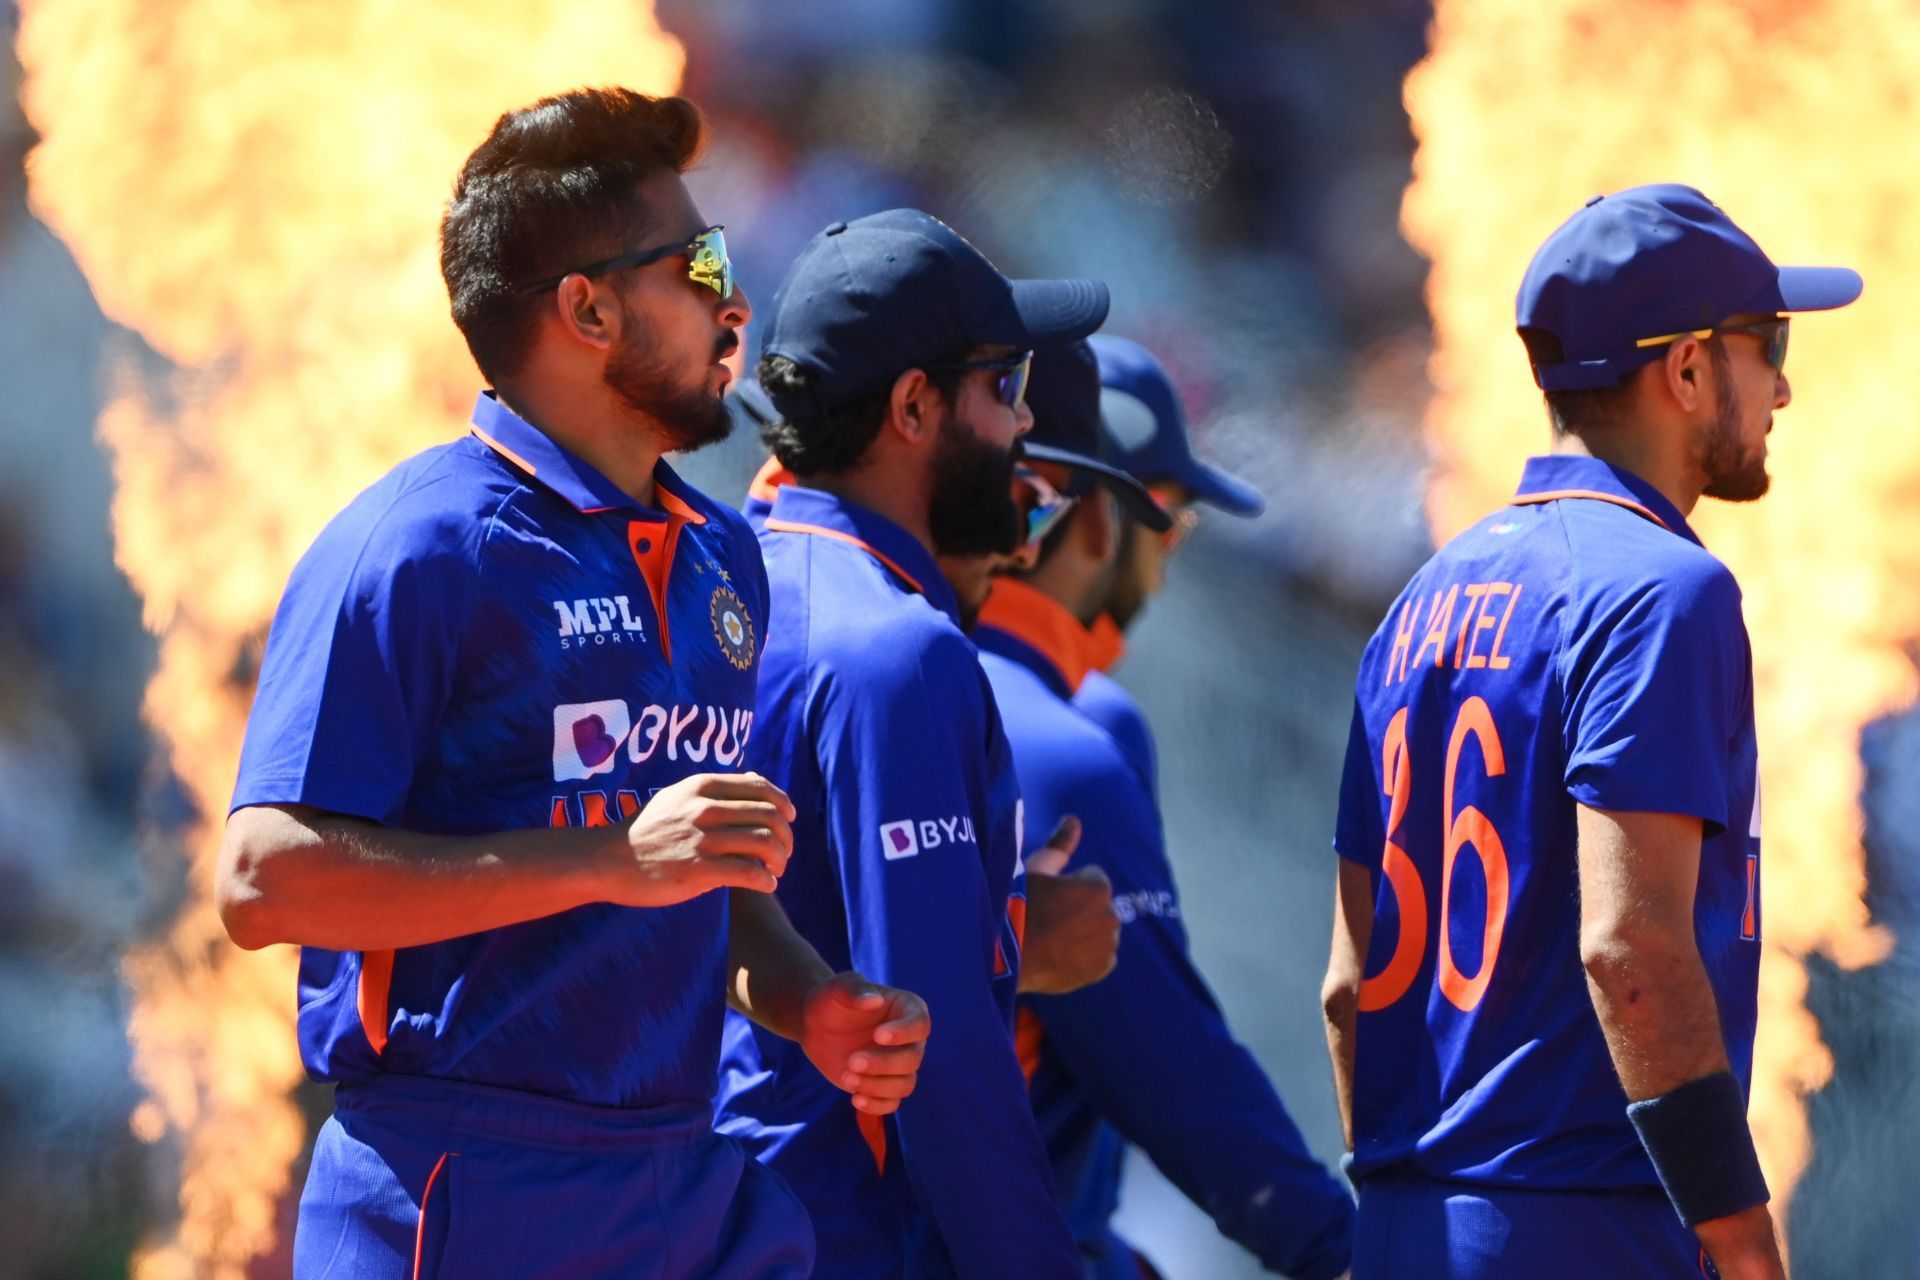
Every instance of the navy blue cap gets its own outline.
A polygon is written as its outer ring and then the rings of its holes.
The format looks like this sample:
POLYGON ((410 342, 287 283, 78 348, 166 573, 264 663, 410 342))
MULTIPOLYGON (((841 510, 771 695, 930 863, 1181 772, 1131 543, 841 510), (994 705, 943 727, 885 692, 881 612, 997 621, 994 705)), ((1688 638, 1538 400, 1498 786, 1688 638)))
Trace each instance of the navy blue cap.
POLYGON ((1033 426, 1021 440, 1022 452, 1028 460, 1062 465, 1092 478, 1115 495, 1129 516, 1156 532, 1165 532, 1173 526, 1171 516, 1134 477, 1103 459, 1100 370, 1093 351, 1086 339, 1036 348, 1033 357, 1025 400, 1033 415, 1033 426))
POLYGON ((1265 509, 1265 498, 1252 486, 1196 458, 1191 448, 1182 402, 1169 374, 1152 353, 1139 343, 1116 335, 1100 334, 1089 340, 1099 365, 1102 416, 1113 459, 1132 476, 1148 483, 1167 479, 1183 486, 1198 499, 1235 515, 1256 516, 1265 509))
POLYGON ((1024 350, 1085 337, 1104 321, 1110 303, 1106 286, 1092 280, 1008 280, 987 258, 945 223, 919 210, 897 209, 827 226, 804 247, 775 293, 761 353, 786 357, 816 375, 808 394, 772 396, 783 416, 803 418, 880 389, 906 370, 958 354, 972 344, 1000 344, 1024 350))
POLYGON ((1777 267, 1746 232, 1698 190, 1679 184, 1653 184, 1592 198, 1549 236, 1533 257, 1516 298, 1516 321, 1527 344, 1537 384, 1547 392, 1616 386, 1630 373, 1664 354, 1665 346, 1637 347, 1639 340, 1711 327, 1736 314, 1826 310, 1847 305, 1860 295, 1863 283, 1857 271, 1834 267, 1777 267))

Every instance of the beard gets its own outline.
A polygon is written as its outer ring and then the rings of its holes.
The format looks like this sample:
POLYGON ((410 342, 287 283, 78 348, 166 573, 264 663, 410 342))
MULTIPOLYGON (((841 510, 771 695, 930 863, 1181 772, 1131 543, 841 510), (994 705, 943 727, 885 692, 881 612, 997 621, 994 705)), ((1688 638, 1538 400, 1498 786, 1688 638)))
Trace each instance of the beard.
POLYGON ((1000 449, 979 438, 951 415, 941 422, 933 460, 934 486, 929 515, 930 531, 936 553, 948 556, 1008 555, 1019 548, 1024 530, 1022 516, 1011 490, 1016 459, 1011 449, 1000 449))
MULTIPOLYGON (((631 409, 655 423, 662 437, 663 452, 689 452, 726 439, 733 422, 721 395, 706 391, 704 374, 699 385, 689 388, 676 377, 677 370, 645 349, 639 336, 644 330, 622 299, 623 333, 629 336, 617 352, 609 357, 602 376, 607 386, 631 409)), ((738 340, 730 330, 716 346, 716 360, 731 352, 738 340)))
POLYGON ((1742 439, 1743 404, 1724 359, 1715 358, 1717 386, 1715 420, 1696 438, 1696 448, 1706 483, 1702 491, 1705 496, 1731 502, 1750 502, 1765 496, 1770 486, 1763 444, 1759 450, 1749 448, 1742 439))

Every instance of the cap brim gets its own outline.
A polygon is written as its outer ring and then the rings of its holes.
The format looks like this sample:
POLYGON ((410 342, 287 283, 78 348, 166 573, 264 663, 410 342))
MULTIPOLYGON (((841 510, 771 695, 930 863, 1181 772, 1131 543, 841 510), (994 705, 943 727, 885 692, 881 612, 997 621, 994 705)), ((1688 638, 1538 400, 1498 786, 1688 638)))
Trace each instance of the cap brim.
POLYGON ((1110 299, 1107 287, 1098 281, 1080 279, 1010 280, 1013 309, 1024 332, 1024 345, 1029 348, 1073 341, 1089 336, 1103 324, 1108 314, 1110 299))
POLYGON ((1237 516, 1254 517, 1263 513, 1266 507, 1265 497, 1250 484, 1195 459, 1190 468, 1171 477, 1185 485, 1197 500, 1237 516))
POLYGON ((1127 473, 1100 461, 1072 451, 1044 445, 1030 444, 1022 441, 1021 456, 1028 460, 1058 465, 1085 472, 1093 476, 1119 500, 1130 517, 1157 533, 1167 532, 1172 526, 1172 518, 1140 483, 1127 473))
POLYGON ((1778 310, 1782 312, 1820 311, 1843 307, 1857 300, 1863 291, 1863 280, 1859 273, 1851 269, 1835 267, 1781 267, 1778 271, 1778 310))

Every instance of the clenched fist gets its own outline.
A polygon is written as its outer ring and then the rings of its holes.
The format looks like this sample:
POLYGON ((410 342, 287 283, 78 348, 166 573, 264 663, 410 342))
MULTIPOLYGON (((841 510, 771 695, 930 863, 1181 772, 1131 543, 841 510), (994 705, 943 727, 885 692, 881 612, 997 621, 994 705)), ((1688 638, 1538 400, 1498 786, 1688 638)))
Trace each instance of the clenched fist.
POLYGON ((794 805, 782 790, 757 773, 694 775, 659 791, 621 831, 625 838, 614 868, 608 901, 631 906, 664 906, 686 901, 715 888, 735 888, 772 893, 792 854, 794 805))
POLYGON ((1065 817, 1046 845, 1027 860, 1028 912, 1019 985, 1021 993, 1066 994, 1104 978, 1115 967, 1121 924, 1114 910, 1110 880, 1099 867, 1087 867, 1071 874, 1061 874, 1078 843, 1081 827, 1076 817, 1065 817))

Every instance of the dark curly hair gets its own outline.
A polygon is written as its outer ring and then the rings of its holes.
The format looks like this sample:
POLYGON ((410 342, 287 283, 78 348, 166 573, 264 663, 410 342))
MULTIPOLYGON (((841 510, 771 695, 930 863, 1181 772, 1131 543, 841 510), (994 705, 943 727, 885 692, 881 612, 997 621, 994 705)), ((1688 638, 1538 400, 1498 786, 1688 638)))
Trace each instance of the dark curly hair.
MULTIPOLYGON (((783 417, 761 425, 762 439, 781 465, 798 476, 839 474, 855 466, 875 439, 885 419, 895 377, 877 390, 855 397, 803 418, 783 417)), ((811 391, 817 378, 813 371, 784 356, 767 354, 757 364, 756 379, 776 400, 783 395, 804 395, 811 391)), ((957 392, 964 370, 930 369, 926 371, 929 382, 949 404, 957 392)), ((929 364, 955 363, 964 358, 961 353, 929 364)))
POLYGON ((516 292, 519 285, 633 248, 627 241, 649 212, 636 195, 637 182, 661 171, 685 172, 705 142, 705 123, 693 103, 678 97, 651 97, 625 88, 575 89, 503 115, 462 167, 441 223, 441 267, 455 319, 482 374, 493 384, 513 374, 527 356, 534 334, 542 299, 516 292))

